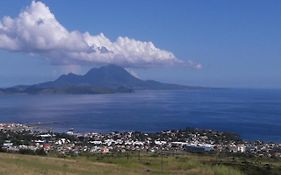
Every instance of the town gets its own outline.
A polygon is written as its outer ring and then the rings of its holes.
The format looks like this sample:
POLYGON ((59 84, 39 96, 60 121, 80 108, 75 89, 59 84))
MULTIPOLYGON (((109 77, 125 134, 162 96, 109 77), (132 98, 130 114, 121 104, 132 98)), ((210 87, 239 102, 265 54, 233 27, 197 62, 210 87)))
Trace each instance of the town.
POLYGON ((94 154, 98 153, 102 154, 113 153, 139 152, 152 153, 183 153, 187 152, 198 153, 223 153, 236 154, 250 156, 274 158, 281 159, 281 143, 267 143, 260 141, 246 141, 241 139, 239 135, 233 133, 214 131, 215 130, 193 129, 189 128, 180 130, 170 130, 152 133, 136 132, 121 132, 99 133, 94 132, 84 133, 77 133, 72 130, 70 130, 64 133, 58 132, 45 131, 28 125, 15 123, 2 123, 0 126, 0 151, 16 153, 45 155, 54 153, 62 156, 73 155, 94 154))

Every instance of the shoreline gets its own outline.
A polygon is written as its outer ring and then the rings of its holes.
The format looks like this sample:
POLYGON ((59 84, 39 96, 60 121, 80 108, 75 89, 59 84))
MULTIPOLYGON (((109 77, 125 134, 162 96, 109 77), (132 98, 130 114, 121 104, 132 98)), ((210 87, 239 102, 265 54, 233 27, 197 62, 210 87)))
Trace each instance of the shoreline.
MULTIPOLYGON (((239 135, 242 140, 250 142, 261 141, 265 143, 273 143, 277 144, 281 143, 281 141, 280 139, 272 140, 268 140, 262 139, 267 136, 265 136, 259 137, 261 138, 255 137, 250 138, 245 136, 245 137, 238 132, 228 130, 212 128, 198 127, 190 127, 190 126, 179 128, 172 128, 160 130, 139 130, 129 129, 121 130, 101 129, 86 129, 80 130, 74 127, 68 127, 70 128, 64 127, 59 127, 57 128, 49 126, 47 125, 60 124, 60 122, 37 122, 35 123, 21 123, 28 126, 33 126, 37 127, 46 131, 51 131, 60 133, 64 133, 68 131, 70 129, 72 129, 78 133, 82 134, 85 133, 89 133, 93 132, 100 133, 104 134, 112 132, 135 132, 152 133, 163 132, 161 131, 172 130, 190 129, 205 130, 210 130, 227 133, 230 133, 234 134, 239 135)), ((280 136, 275 136, 277 137, 279 137, 280 136)), ((275 137, 274 136, 270 136, 273 137, 275 137)))

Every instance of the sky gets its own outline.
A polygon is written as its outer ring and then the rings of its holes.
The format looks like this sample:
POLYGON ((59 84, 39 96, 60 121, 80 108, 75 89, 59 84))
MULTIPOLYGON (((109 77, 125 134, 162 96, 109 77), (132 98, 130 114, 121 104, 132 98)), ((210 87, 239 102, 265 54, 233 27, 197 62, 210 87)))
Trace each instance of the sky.
POLYGON ((140 78, 190 85, 218 87, 251 88, 281 88, 281 0, 237 0, 233 1, 217 0, 165 0, 144 0, 140 1, 134 0, 86 0, 82 1, 74 0, 44 0, 40 1, 22 0, 10 0, 8 1, 0 1, 0 87, 6 87, 21 84, 31 84, 55 79, 62 74, 72 72, 79 74, 84 74, 92 67, 97 67, 109 63, 121 65, 140 78))

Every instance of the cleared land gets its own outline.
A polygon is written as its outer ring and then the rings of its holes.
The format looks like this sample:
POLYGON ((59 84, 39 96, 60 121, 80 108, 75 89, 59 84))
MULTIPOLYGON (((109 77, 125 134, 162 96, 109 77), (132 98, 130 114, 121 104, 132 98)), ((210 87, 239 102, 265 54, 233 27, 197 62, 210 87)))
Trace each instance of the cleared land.
POLYGON ((45 157, 26 155, 14 154, 0 153, 0 175, 158 175, 164 175, 168 174, 175 175, 227 175, 254 174, 280 174, 281 170, 281 165, 280 161, 264 161, 253 159, 246 160, 242 158, 225 157, 221 158, 213 155, 212 156, 206 155, 193 155, 195 154, 176 156, 161 156, 144 154, 138 155, 137 154, 131 155, 121 154, 123 155, 105 155, 83 156, 68 158, 59 158, 47 156, 45 157))

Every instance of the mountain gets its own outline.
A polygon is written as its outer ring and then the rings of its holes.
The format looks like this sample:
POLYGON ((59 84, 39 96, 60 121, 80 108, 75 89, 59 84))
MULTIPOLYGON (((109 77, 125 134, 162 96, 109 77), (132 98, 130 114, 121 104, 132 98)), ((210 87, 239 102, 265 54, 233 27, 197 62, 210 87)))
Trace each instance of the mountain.
POLYGON ((61 76, 57 79, 55 81, 51 81, 28 86, 16 86, 4 89, 0 89, 0 94, 88 94, 111 93, 123 93, 132 92, 135 90, 158 90, 179 89, 183 89, 198 88, 196 87, 186 86, 180 85, 163 83, 151 80, 142 80, 133 76, 127 71, 123 68, 119 66, 115 65, 108 65, 98 68, 94 68, 89 71, 84 75, 78 75, 71 73, 61 76))

